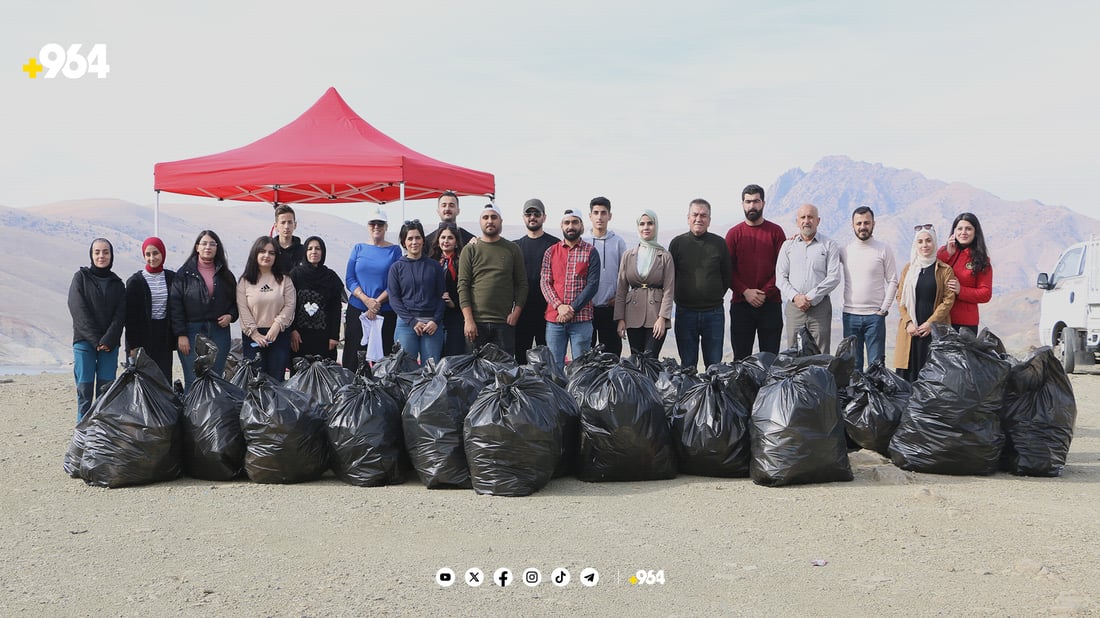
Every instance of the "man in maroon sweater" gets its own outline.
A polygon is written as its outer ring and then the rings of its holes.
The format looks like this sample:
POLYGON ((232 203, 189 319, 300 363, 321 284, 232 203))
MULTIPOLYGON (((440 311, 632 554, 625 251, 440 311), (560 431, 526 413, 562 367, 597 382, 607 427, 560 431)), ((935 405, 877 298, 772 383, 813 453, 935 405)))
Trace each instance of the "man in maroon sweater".
POLYGON ((754 342, 758 335, 760 350, 778 354, 783 326, 782 299, 776 284, 775 268, 780 249, 786 238, 780 226, 763 218, 765 189, 752 183, 742 190, 742 203, 745 221, 731 228, 725 238, 732 262, 732 289, 730 338, 736 361, 752 355, 754 342))

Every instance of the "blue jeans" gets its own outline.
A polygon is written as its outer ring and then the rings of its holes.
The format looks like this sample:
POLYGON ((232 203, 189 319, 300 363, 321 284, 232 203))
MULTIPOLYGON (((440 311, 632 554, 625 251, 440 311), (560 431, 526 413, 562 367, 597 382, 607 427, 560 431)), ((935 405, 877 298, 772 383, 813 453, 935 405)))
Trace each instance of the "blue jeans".
POLYGON ((868 365, 876 361, 884 362, 886 331, 885 316, 875 314, 867 315, 850 314, 846 312, 842 314, 843 334, 845 338, 852 336, 856 337, 854 348, 855 370, 864 371, 864 347, 866 347, 866 357, 868 365))
POLYGON ((215 375, 219 377, 224 377, 225 367, 231 344, 230 327, 223 328, 219 327, 216 321, 188 322, 188 337, 191 348, 191 353, 187 355, 178 352, 185 379, 185 387, 188 392, 195 379, 194 369, 195 353, 195 342, 197 334, 204 334, 217 346, 218 350, 213 370, 215 375))
POLYGON ((421 365, 425 364, 429 358, 438 362, 440 360, 445 336, 443 326, 438 324, 435 333, 431 335, 416 335, 412 324, 398 317, 395 330, 395 338, 403 350, 414 357, 418 357, 421 365))
MULTIPOLYGON (((254 342, 250 339, 242 339, 242 351, 244 359, 249 360, 258 356, 262 356, 261 370, 275 381, 279 385, 285 380, 286 370, 290 355, 290 332, 284 330, 277 336, 275 340, 265 348, 253 347, 254 342)), ((257 332, 263 335, 267 334, 269 328, 257 328, 257 332)))
POLYGON ((547 346, 559 368, 564 368, 565 355, 567 343, 570 349, 571 358, 576 359, 591 348, 593 329, 592 321, 586 321, 563 323, 546 322, 546 336, 547 346))
POLYGON ((705 368, 722 360, 725 317, 723 307, 719 305, 713 309, 698 311, 677 306, 674 318, 674 332, 682 367, 697 367, 698 363, 700 344, 705 368))
POLYGON ((80 421, 92 406, 94 398, 100 387, 116 378, 119 352, 117 347, 109 352, 97 351, 95 345, 85 341, 81 341, 73 343, 74 359, 74 377, 77 388, 77 420, 80 421))

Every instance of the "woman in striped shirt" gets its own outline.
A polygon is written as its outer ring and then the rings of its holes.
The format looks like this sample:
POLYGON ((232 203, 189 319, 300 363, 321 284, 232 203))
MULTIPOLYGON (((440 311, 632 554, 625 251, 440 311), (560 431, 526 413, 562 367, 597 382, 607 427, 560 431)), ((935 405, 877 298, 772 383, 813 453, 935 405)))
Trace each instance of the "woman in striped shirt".
POLYGON ((130 277, 126 284, 126 298, 125 321, 127 354, 132 357, 138 348, 144 349, 146 354, 157 364, 169 384, 172 379, 173 352, 176 348, 176 339, 173 335, 169 312, 169 291, 176 272, 164 268, 166 254, 164 242, 156 237, 149 237, 141 244, 145 267, 130 277))

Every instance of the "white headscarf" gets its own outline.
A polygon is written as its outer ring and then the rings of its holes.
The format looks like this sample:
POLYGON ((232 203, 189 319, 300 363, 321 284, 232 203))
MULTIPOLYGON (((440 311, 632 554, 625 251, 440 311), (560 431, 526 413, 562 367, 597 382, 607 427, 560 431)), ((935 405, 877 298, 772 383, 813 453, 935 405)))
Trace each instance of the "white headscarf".
POLYGON ((915 232, 914 238, 911 248, 911 253, 909 265, 905 279, 902 283, 902 292, 900 304, 905 307, 912 319, 916 320, 915 304, 916 300, 916 286, 921 270, 937 262, 935 248, 931 256, 925 257, 919 254, 917 242, 922 234, 930 237, 934 248, 938 247, 937 236, 934 228, 928 229, 922 229, 915 232))

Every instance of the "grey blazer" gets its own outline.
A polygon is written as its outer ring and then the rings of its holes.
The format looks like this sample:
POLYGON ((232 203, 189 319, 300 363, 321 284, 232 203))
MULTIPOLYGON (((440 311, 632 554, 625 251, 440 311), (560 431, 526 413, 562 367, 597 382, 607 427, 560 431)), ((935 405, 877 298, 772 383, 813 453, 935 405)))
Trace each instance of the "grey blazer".
POLYGON ((675 271, 671 255, 665 249, 658 250, 654 257, 649 273, 644 280, 638 274, 637 262, 639 246, 634 246, 623 254, 619 269, 613 316, 616 321, 624 319, 627 328, 652 327, 659 316, 671 321, 671 316, 675 286, 675 271))

